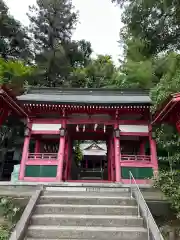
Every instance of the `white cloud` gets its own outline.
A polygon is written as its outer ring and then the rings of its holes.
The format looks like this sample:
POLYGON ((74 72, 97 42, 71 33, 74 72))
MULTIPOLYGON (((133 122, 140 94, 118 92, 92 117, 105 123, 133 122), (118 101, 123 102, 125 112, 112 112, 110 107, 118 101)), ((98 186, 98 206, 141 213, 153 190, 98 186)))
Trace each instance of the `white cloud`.
MULTIPOLYGON (((119 54, 122 54, 122 52, 117 41, 119 40, 119 32, 122 25, 120 17, 121 13, 120 8, 113 5, 110 0, 73 0, 73 5, 74 3, 76 9, 79 10, 79 22, 75 31, 74 30, 73 39, 77 40, 84 39, 91 42, 93 50, 95 54, 106 54, 111 55, 116 63, 118 63, 119 54)), ((21 21, 24 25, 28 25, 28 19, 26 15, 28 10, 28 6, 34 4, 37 0, 5 0, 8 6, 12 15, 17 19, 21 21)))

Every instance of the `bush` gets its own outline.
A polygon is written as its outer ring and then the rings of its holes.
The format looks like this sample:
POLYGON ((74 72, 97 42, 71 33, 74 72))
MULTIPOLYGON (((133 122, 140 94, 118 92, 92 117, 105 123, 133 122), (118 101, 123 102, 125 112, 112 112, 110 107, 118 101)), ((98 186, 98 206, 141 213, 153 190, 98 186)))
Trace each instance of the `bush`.
POLYGON ((8 240, 10 236, 10 230, 8 226, 0 226, 0 240, 8 240))
POLYGON ((12 231, 14 228, 16 224, 20 218, 24 209, 23 208, 18 206, 14 201, 13 198, 2 197, 1 199, 0 197, 0 208, 1 214, 4 218, 4 223, 0 225, 0 240, 8 240, 12 231))
POLYGON ((155 180, 155 187, 159 188, 162 191, 169 201, 172 207, 175 211, 177 215, 177 219, 178 217, 180 220, 180 173, 178 170, 174 170, 172 171, 165 171, 159 172, 159 173, 155 180))

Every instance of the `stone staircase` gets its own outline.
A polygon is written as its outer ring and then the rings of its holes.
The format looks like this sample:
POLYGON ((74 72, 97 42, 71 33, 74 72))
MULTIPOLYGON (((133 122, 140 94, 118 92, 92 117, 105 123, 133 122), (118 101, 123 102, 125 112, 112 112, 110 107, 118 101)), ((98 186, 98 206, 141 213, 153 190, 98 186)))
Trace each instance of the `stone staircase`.
POLYGON ((103 169, 85 169, 81 170, 79 174, 79 178, 77 179, 82 180, 103 180, 103 176, 104 174, 103 169))
POLYGON ((46 187, 41 196, 37 204, 34 212, 31 218, 30 224, 27 231, 25 239, 28 240, 44 240, 73 239, 71 240, 81 239, 85 240, 92 239, 97 239, 101 240, 106 239, 117 240, 115 239, 128 240, 148 240, 148 235, 147 230, 144 224, 144 219, 138 216, 138 210, 136 201, 130 197, 130 193, 128 188, 111 188, 101 187, 97 188, 89 187, 46 187))

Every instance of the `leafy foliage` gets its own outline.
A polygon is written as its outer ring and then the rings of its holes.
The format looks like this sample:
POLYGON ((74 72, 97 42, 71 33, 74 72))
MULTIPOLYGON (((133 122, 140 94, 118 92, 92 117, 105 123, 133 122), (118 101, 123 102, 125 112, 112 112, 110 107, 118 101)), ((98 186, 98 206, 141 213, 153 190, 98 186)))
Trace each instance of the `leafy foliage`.
POLYGON ((161 59, 163 59, 162 64, 164 64, 165 69, 164 67, 162 74, 161 72, 161 76, 160 80, 157 85, 153 88, 152 89, 151 93, 154 101, 154 109, 156 109, 158 105, 159 105, 168 97, 172 94, 180 91, 180 55, 176 53, 173 52, 166 55, 166 56, 161 59))
POLYGON ((163 149, 165 154, 163 155, 165 156, 159 156, 159 162, 161 162, 168 163, 170 171, 174 170, 172 169, 177 169, 177 167, 180 163, 180 155, 179 151, 180 143, 180 138, 175 128, 175 127, 166 124, 162 124, 159 128, 156 129, 156 139, 158 146, 159 149, 163 149))
POLYGON ((21 139, 24 135, 24 130, 25 128, 24 123, 23 123, 16 118, 15 119, 13 115, 10 115, 6 120, 6 122, 1 126, 0 127, 0 146, 4 148, 12 148, 12 144, 14 144, 16 143, 16 139, 20 137, 21 139))
POLYGON ((0 85, 6 84, 7 85, 14 90, 17 94, 22 91, 23 91, 23 87, 25 83, 28 79, 34 70, 33 67, 32 67, 25 65, 25 63, 19 60, 9 60, 7 61, 2 58, 0 58, 0 85))
POLYGON ((166 172, 160 172, 158 175, 157 179, 155 179, 155 186, 161 189, 162 191, 168 199, 170 201, 171 205, 176 212, 177 213, 177 217, 180 218, 180 187, 179 183, 180 179, 180 172, 176 170, 172 171, 166 172))
POLYGON ((5 220, 4 224, 0 226, 0 240, 8 240, 13 229, 20 218, 24 209, 22 207, 18 206, 18 204, 14 202, 13 198, 0 197, 0 205, 1 213, 5 219, 5 220))
POLYGON ((2 197, 0 200, 0 207, 3 211, 3 215, 7 220, 13 224, 17 222, 17 219, 18 221, 22 213, 23 209, 22 209, 14 203, 13 199, 11 198, 2 197))
POLYGON ((87 66, 86 70, 89 81, 87 84, 87 87, 92 88, 101 88, 107 86, 111 80, 114 73, 115 73, 116 69, 112 60, 111 56, 107 55, 99 55, 97 58, 97 59, 91 61, 89 65, 87 66))
POLYGON ((77 163, 80 163, 82 161, 83 157, 80 147, 80 141, 76 141, 75 150, 75 158, 77 163))
MULTIPOLYGON (((172 94, 180 91, 180 73, 179 56, 180 42, 179 38, 180 30, 180 2, 175 0, 174 1, 166 0, 140 0, 112 0, 112 2, 118 3, 123 10, 122 21, 124 25, 120 32, 120 40, 124 46, 124 62, 122 63, 121 70, 123 74, 123 81, 115 81, 119 86, 145 88, 150 88, 154 105, 152 109, 153 113, 161 103, 172 94)), ((158 145, 158 154, 163 152, 163 156, 159 156, 159 161, 169 164, 165 172, 160 173, 156 181, 156 186, 162 190, 169 200, 176 211, 179 218, 180 214, 180 193, 179 184, 180 176, 178 171, 180 158, 179 146, 180 144, 179 137, 175 128, 167 125, 162 125, 156 129, 156 138, 158 145)))
POLYGON ((3 0, 0 0, 0 36, 1 34, 0 43, 0 56, 6 59, 18 59, 25 60, 29 62, 31 62, 32 56, 31 50, 29 46, 30 46, 29 37, 26 29, 22 26, 20 22, 16 20, 10 15, 9 14, 8 9, 6 5, 3 0))
POLYGON ((114 77, 118 72, 110 56, 106 55, 98 55, 96 59, 92 59, 85 67, 79 67, 74 69, 70 76, 70 86, 75 87, 100 88, 101 88, 109 86, 113 84, 112 81, 114 81, 114 77))
POLYGON ((37 0, 37 6, 31 6, 28 15, 31 23, 29 31, 33 34, 32 40, 34 48, 35 58, 36 63, 38 67, 36 74, 33 78, 36 77, 33 84, 37 84, 54 87, 57 86, 68 85, 66 82, 69 75, 72 75, 74 67, 81 66, 85 66, 89 60, 89 58, 92 52, 91 45, 90 43, 84 40, 78 41, 72 41, 71 37, 78 18, 78 13, 74 11, 74 8, 72 4, 71 0, 37 0))
POLYGON ((176 0, 151 0, 153 1, 145 0, 140 1, 138 0, 113 0, 111 1, 119 3, 124 10, 122 18, 122 22, 124 23, 124 27, 121 32, 122 39, 126 38, 133 37, 145 40, 147 44, 146 47, 147 52, 146 55, 153 55, 163 51, 175 49, 179 49, 180 45, 179 37, 180 31, 180 20, 179 16, 180 8, 180 2, 176 0))
POLYGON ((162 124, 161 127, 156 129, 156 140, 159 145, 160 146, 170 153, 178 152, 180 144, 180 136, 178 135, 176 130, 175 127, 166 124, 162 124))

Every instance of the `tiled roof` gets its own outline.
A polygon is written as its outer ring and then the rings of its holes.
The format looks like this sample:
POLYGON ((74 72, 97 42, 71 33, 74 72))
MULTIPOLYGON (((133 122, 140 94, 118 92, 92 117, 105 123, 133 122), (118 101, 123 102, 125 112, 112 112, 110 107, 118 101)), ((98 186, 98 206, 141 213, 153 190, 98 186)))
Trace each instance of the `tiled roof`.
POLYGON ((74 89, 40 88, 42 89, 37 88, 33 88, 26 94, 22 95, 18 97, 18 100, 24 102, 39 102, 39 103, 43 102, 48 103, 53 102, 51 103, 73 104, 147 104, 151 104, 151 101, 148 90, 141 91, 121 90, 114 89, 116 90, 96 89, 74 89))

